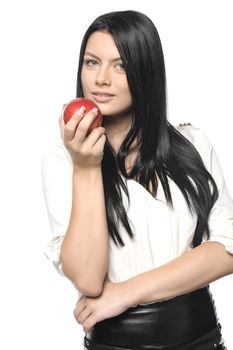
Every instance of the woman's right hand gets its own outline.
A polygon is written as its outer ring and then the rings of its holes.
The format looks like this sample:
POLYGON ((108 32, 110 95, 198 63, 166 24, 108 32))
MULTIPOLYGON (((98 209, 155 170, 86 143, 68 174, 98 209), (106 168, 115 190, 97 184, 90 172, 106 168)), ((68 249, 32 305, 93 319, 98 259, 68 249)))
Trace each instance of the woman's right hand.
POLYGON ((60 128, 61 132, 61 136, 64 144, 68 151, 72 159, 74 166, 78 168, 95 168, 100 166, 102 161, 103 155, 104 146, 106 141, 105 128, 103 127, 95 127, 88 135, 88 130, 90 126, 96 117, 97 111, 95 108, 88 112, 84 118, 85 107, 81 108, 76 112, 72 116, 69 121, 65 125, 63 118, 64 105, 61 117, 59 119, 60 128))

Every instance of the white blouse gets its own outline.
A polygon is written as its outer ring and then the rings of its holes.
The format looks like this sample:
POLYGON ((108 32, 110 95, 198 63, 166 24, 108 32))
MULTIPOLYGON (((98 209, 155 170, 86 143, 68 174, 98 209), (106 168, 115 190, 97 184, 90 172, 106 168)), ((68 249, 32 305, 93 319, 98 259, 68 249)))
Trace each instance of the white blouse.
MULTIPOLYGON (((184 198, 178 186, 168 177, 174 208, 170 207, 167 203, 161 183, 159 181, 157 197, 153 197, 144 187, 134 180, 124 178, 128 188, 130 199, 130 206, 124 193, 122 190, 123 202, 127 210, 127 214, 135 235, 133 241, 128 235, 122 225, 120 230, 125 246, 118 248, 110 236, 109 243, 109 265, 107 277, 111 282, 121 282, 134 276, 162 265, 174 259, 192 248, 191 245, 197 221, 197 214, 191 214, 184 198)), ((69 222, 72 197, 72 161, 68 152, 63 144, 52 148, 44 157, 42 163, 42 173, 44 194, 52 233, 52 237, 44 253, 52 262, 60 274, 64 275, 60 259, 60 250, 63 238, 69 222)), ((218 242, 224 245, 227 252, 233 254, 233 202, 228 192, 217 156, 209 140, 201 130, 190 125, 180 125, 176 129, 193 143, 200 154, 207 169, 212 175, 216 182, 219 192, 219 197, 212 209, 209 217, 210 241, 218 242)), ((206 241, 205 237, 202 243, 206 241)))

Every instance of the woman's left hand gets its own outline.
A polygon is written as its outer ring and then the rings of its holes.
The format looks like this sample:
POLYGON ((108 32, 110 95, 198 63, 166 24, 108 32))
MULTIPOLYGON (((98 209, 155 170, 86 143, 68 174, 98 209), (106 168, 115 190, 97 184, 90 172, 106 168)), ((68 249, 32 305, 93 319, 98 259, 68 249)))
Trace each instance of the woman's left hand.
POLYGON ((128 299, 128 294, 125 282, 112 283, 106 280, 103 285, 103 289, 101 295, 97 297, 90 297, 82 296, 78 301, 75 308, 74 313, 75 318, 78 323, 82 324, 84 332, 88 333, 96 323, 105 319, 113 317, 118 315, 122 313, 130 307, 130 303, 128 299))

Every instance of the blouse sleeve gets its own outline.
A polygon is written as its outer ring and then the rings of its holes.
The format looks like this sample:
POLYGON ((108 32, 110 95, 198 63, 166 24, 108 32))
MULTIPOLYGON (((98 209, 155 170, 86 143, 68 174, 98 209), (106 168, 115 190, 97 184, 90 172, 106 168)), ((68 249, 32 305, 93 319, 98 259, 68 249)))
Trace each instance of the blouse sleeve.
POLYGON ((72 182, 72 162, 68 152, 63 145, 53 147, 48 153, 47 151, 42 160, 42 178, 43 190, 52 236, 47 246, 44 251, 45 256, 51 261, 56 269, 61 275, 65 276, 63 272, 60 257, 60 253, 61 247, 66 230, 68 226, 70 216, 71 206, 72 182))
POLYGON ((192 126, 186 126, 186 130, 187 128, 191 138, 190 140, 194 145, 200 154, 207 169, 210 172, 214 179, 218 188, 219 196, 212 209, 210 213, 208 221, 209 226, 210 236, 208 240, 206 234, 202 242, 210 241, 217 242, 223 244, 227 252, 233 254, 233 201, 230 195, 227 187, 219 160, 216 152, 210 141, 203 131, 199 129, 192 126))

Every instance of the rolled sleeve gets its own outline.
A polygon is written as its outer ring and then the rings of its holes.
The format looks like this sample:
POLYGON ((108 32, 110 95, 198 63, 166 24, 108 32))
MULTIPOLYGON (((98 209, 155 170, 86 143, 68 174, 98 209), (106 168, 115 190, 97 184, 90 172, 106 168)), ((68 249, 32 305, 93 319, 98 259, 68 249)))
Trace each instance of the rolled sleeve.
POLYGON ((227 252, 233 254, 233 201, 229 193, 222 171, 217 155, 214 149, 212 147, 211 154, 211 162, 210 171, 212 175, 216 182, 219 192, 219 196, 210 213, 208 222, 209 224, 210 236, 208 241, 213 241, 218 242, 224 245, 227 252))
POLYGON ((204 132, 197 128, 189 127, 193 130, 194 140, 194 144, 200 154, 207 169, 211 174, 215 181, 219 192, 219 196, 212 209, 209 215, 208 221, 210 236, 208 240, 205 234, 202 243, 208 241, 218 242, 223 244, 227 252, 233 255, 233 201, 230 195, 227 187, 219 160, 217 154, 210 141, 204 132))
POLYGON ((209 239, 205 233, 204 235, 202 243, 207 241, 218 242, 224 245, 226 251, 233 255, 233 201, 227 188, 221 166, 216 152, 211 142, 204 132, 199 128, 194 127, 190 124, 179 124, 178 130, 195 146, 201 157, 206 168, 215 180, 219 193, 219 197, 213 206, 209 215, 208 222, 210 235, 209 239))
POLYGON ((62 275, 63 276, 65 276, 63 271, 60 256, 61 247, 64 237, 62 234, 61 236, 57 236, 53 237, 49 243, 46 247, 43 253, 53 264, 58 273, 62 275))
POLYGON ((60 145, 61 146, 55 146, 48 152, 44 156, 42 160, 42 180, 44 196, 49 221, 51 229, 52 236, 49 241, 43 252, 46 257, 50 260, 60 275, 65 276, 62 269, 62 264, 60 258, 60 252, 65 233, 67 229, 69 221, 71 208, 72 180, 72 162, 68 153, 64 146, 60 145))

